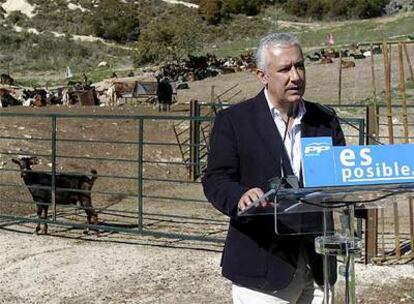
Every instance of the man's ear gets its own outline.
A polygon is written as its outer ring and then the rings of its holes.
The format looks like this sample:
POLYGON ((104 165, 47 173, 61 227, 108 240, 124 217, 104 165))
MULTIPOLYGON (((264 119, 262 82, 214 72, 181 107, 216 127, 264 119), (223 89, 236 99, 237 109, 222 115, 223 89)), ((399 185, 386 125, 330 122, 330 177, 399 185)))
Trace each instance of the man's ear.
POLYGON ((259 79, 264 86, 267 86, 268 82, 268 76, 264 71, 257 69, 256 72, 256 74, 259 79))

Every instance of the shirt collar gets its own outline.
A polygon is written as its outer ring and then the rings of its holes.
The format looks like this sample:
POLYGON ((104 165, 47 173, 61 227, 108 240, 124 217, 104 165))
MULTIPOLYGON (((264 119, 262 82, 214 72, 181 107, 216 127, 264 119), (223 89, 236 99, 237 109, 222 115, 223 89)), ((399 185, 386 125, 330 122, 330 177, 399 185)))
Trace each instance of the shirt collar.
MULTIPOLYGON (((271 113, 273 118, 278 117, 281 119, 280 111, 272 104, 269 97, 267 88, 265 88, 264 91, 265 97, 271 113)), ((298 112, 295 118, 295 120, 301 121, 302 117, 304 116, 306 112, 306 108, 304 103, 302 99, 298 104, 298 112)))

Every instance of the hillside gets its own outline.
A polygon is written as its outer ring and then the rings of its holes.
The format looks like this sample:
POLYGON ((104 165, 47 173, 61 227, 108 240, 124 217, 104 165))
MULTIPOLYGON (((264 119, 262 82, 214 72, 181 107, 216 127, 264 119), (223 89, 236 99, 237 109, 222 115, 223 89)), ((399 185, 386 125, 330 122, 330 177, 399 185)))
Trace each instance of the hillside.
POLYGON ((207 23, 198 13, 196 6, 199 1, 153 0, 130 1, 106 0, 53 0, 0 0, 1 7, 0 16, 0 73, 9 73, 17 78, 21 84, 35 86, 55 83, 64 81, 64 71, 68 65, 76 77, 86 72, 94 82, 109 77, 114 70, 119 74, 126 74, 134 68, 135 50, 137 39, 160 24, 169 29, 182 31, 181 37, 194 36, 194 54, 214 53, 218 56, 237 56, 246 49, 255 47, 260 36, 267 32, 274 30, 294 32, 301 38, 306 49, 320 48, 326 44, 327 33, 334 33, 336 45, 349 45, 353 43, 391 39, 405 39, 413 33, 414 14, 410 12, 375 19, 331 22, 311 22, 290 17, 275 6, 268 6, 256 16, 248 16, 234 13, 228 21, 214 26, 207 23), (192 25, 182 29, 179 24, 184 21, 192 25), (107 62, 106 68, 98 68, 98 63, 107 62))

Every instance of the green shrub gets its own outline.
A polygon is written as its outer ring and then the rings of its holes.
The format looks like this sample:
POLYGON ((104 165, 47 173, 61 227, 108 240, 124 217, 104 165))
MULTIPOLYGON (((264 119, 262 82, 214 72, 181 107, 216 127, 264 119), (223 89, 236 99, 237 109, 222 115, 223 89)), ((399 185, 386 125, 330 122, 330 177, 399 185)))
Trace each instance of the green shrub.
POLYGON ((225 15, 225 11, 223 7, 223 3, 222 0, 200 0, 199 5, 199 14, 210 24, 217 25, 225 15))
POLYGON ((370 18, 380 16, 383 14, 385 6, 390 0, 343 0, 339 1, 335 0, 314 0, 310 1, 304 0, 288 0, 284 5, 285 10, 290 14, 295 16, 316 19, 335 19, 358 18, 370 18))
POLYGON ((304 0, 288 0, 285 4, 284 8, 289 14, 300 17, 304 17, 307 15, 308 5, 308 1, 304 0))
POLYGON ((223 0, 224 6, 226 10, 227 11, 234 14, 245 14, 249 16, 256 15, 260 10, 260 6, 262 2, 263 1, 257 0, 223 0))
POLYGON ((139 35, 139 31, 140 23, 136 13, 136 8, 134 4, 121 2, 120 0, 104 0, 100 3, 99 7, 94 10, 91 17, 91 23, 95 33, 99 37, 124 43, 130 41, 136 41, 139 35))
POLYGON ((314 1, 310 1, 308 6, 307 9, 307 14, 313 18, 318 19, 318 20, 323 19, 328 12, 329 10, 329 8, 326 0, 312 0, 314 1))
POLYGON ((352 2, 355 0, 345 0, 333 2, 334 1, 329 0, 327 4, 328 4, 328 12, 326 16, 325 15, 325 19, 343 19, 347 17, 350 17, 350 9, 348 8, 352 7, 352 2))
POLYGON ((200 48, 202 36, 200 23, 182 13, 181 15, 168 15, 160 19, 155 21, 143 30, 136 45, 134 56, 134 64, 137 66, 150 63, 165 61, 178 61, 186 56, 195 52, 200 48))
POLYGON ((388 4, 389 0, 355 0, 355 4, 351 10, 351 14, 355 17, 363 19, 377 17, 382 15, 384 11, 386 4, 388 4))

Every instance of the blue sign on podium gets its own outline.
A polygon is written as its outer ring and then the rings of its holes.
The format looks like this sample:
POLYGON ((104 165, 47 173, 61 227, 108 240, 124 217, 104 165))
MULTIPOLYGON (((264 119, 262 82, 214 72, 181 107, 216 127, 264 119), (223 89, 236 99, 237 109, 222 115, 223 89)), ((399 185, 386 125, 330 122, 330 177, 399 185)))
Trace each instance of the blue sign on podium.
POLYGON ((378 145, 356 146, 333 146, 332 141, 330 137, 310 137, 306 138, 302 138, 302 163, 304 182, 305 187, 336 186, 378 184, 414 182, 414 144, 378 145))

